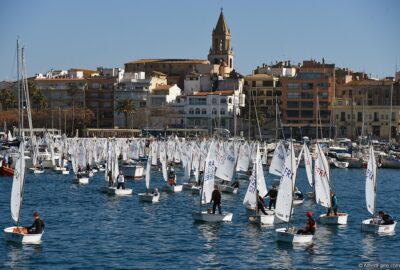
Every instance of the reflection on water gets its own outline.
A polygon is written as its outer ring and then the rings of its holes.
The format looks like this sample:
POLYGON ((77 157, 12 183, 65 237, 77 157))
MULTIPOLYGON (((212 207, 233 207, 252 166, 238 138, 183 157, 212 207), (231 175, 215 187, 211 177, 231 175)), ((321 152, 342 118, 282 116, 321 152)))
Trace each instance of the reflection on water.
POLYGON ((377 235, 370 233, 362 233, 364 234, 361 242, 362 244, 362 249, 361 247, 362 253, 362 259, 366 261, 370 261, 375 252, 375 243, 377 235))
POLYGON ((33 257, 37 257, 42 251, 42 244, 24 245, 19 243, 7 242, 6 243, 8 249, 7 252, 7 258, 4 263, 4 266, 13 269, 20 269, 24 267, 28 264, 29 264, 31 258, 33 257))

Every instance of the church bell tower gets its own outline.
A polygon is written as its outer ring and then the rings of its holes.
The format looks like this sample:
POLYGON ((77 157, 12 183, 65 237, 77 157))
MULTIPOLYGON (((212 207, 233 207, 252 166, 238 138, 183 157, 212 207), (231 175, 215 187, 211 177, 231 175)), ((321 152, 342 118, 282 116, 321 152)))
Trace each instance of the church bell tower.
POLYGON ((213 30, 212 35, 212 46, 209 52, 208 59, 211 64, 215 64, 219 65, 225 69, 226 73, 228 73, 233 70, 233 59, 234 55, 231 46, 231 34, 224 17, 223 10, 221 9, 220 15, 216 26, 213 30))

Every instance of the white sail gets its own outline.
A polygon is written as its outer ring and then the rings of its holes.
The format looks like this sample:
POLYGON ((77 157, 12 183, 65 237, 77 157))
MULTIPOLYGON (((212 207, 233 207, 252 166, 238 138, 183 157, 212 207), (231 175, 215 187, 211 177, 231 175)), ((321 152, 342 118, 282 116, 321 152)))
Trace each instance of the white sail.
POLYGON ((146 171, 145 179, 146 189, 149 190, 150 186, 151 169, 152 159, 153 158, 152 155, 149 155, 147 160, 146 171))
POLYGON ((157 164, 158 145, 157 142, 153 142, 151 145, 151 150, 149 152, 149 158, 151 155, 151 165, 152 165, 156 166, 157 164))
POLYGON ((283 175, 282 174, 282 170, 284 166, 286 156, 285 149, 282 142, 280 140, 277 145, 275 149, 274 153, 269 170, 269 173, 279 176, 283 175))
POLYGON ((264 177, 262 163, 261 154, 259 150, 259 148, 257 145, 257 150, 255 162, 253 167, 254 167, 252 174, 250 177, 250 182, 242 204, 250 206, 254 208, 256 204, 256 192, 258 189, 260 197, 264 197, 267 193, 267 189, 265 183, 265 179, 264 177))
POLYGON ((236 160, 234 150, 234 145, 232 144, 230 145, 226 145, 224 150, 224 154, 223 154, 216 172, 215 176, 216 176, 221 179, 226 181, 230 181, 232 180, 235 167, 236 160))
POLYGON ((304 143, 303 148, 303 152, 304 162, 306 170, 307 178, 310 185, 311 186, 313 186, 312 169, 312 160, 311 155, 307 146, 306 143, 304 143))
POLYGON ((203 205, 204 204, 209 203, 211 200, 211 196, 214 189, 215 166, 215 157, 216 159, 215 150, 215 143, 216 142, 212 141, 207 155, 204 173, 203 184, 201 196, 203 205))
POLYGON ((249 185, 243 201, 243 204, 252 207, 250 208, 255 208, 256 204, 256 186, 257 172, 256 165, 254 170, 253 168, 252 174, 249 179, 249 185))
POLYGON ((295 175, 295 171, 296 161, 293 146, 291 141, 290 151, 285 159, 285 160, 279 187, 277 200, 276 205, 275 214, 279 219, 283 221, 288 222, 290 218, 290 214, 292 206, 293 192, 293 184, 295 175))
POLYGON ((329 165, 326 158, 324 153, 319 144, 316 144, 317 157, 315 161, 314 170, 314 176, 315 194, 316 202, 321 205, 325 207, 331 207, 330 186, 330 181, 329 176, 330 174, 329 169, 329 165))
POLYGON ((365 188, 367 210, 368 210, 373 216, 375 211, 376 181, 376 172, 377 168, 376 161, 373 148, 371 145, 370 148, 369 159, 366 172, 366 184, 365 188))
POLYGON ((247 142, 246 142, 240 146, 237 164, 236 171, 243 171, 247 173, 250 162, 250 153, 249 146, 247 142))
POLYGON ((162 165, 162 172, 164 180, 164 181, 168 181, 167 168, 167 158, 166 147, 166 143, 163 142, 160 146, 160 161, 162 165))
POLYGON ((13 219, 16 223, 18 222, 21 205, 22 201, 25 176, 25 169, 24 148, 24 144, 22 141, 20 144, 19 151, 19 155, 15 167, 13 181, 11 195, 11 200, 10 204, 11 208, 11 215, 13 219))

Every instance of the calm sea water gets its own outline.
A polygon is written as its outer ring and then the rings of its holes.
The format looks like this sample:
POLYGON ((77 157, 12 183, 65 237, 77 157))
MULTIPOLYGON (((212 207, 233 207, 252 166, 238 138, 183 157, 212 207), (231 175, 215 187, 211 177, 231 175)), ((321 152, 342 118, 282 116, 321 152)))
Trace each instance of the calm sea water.
MULTIPOLYGON (((144 180, 134 182, 130 180, 128 185, 134 189, 134 195, 126 197, 114 197, 101 193, 100 189, 105 183, 103 173, 97 173, 88 186, 79 186, 72 184, 72 175, 60 175, 49 173, 39 176, 28 174, 26 182, 25 196, 22 214, 22 224, 31 225, 33 211, 39 211, 46 224, 46 230, 41 245, 17 245, 0 241, 0 268, 20 269, 213 269, 356 269, 360 263, 399 263, 400 238, 398 234, 387 236, 379 236, 360 232, 360 222, 369 216, 365 207, 364 180, 365 170, 351 169, 332 169, 333 184, 338 196, 340 210, 350 213, 348 225, 339 227, 334 226, 318 225, 317 232, 314 243, 308 246, 295 246, 277 243, 274 228, 283 226, 262 227, 249 224, 242 202, 248 183, 243 181, 238 195, 223 195, 223 209, 234 213, 232 222, 220 224, 203 224, 193 223, 191 212, 198 208, 198 196, 193 196, 189 191, 173 194, 162 193, 159 204, 139 203, 137 193, 145 190, 144 180)), ((378 199, 377 208, 387 210, 395 217, 400 217, 400 171, 384 169, 379 171, 378 199)), ((0 228, 12 226, 9 202, 12 178, 0 178, 0 228)), ((300 227, 306 222, 305 212, 312 209, 316 215, 326 211, 321 207, 316 205, 310 200, 306 200, 303 205, 295 208, 294 224, 300 227)), ((300 169, 298 177, 298 185, 303 192, 311 191, 307 183, 304 169, 300 169)), ((160 186, 164 185, 160 172, 153 172, 152 186, 160 186)), ((268 187, 275 177, 266 174, 268 187)))

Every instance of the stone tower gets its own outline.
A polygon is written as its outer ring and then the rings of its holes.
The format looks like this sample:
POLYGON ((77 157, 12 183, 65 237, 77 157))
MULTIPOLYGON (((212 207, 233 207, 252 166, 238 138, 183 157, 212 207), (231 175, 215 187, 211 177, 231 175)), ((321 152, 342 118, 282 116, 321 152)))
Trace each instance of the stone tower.
POLYGON ((211 64, 219 64, 226 71, 223 73, 229 73, 233 68, 233 59, 234 55, 231 46, 231 34, 224 17, 223 11, 221 8, 221 12, 216 26, 213 30, 212 35, 212 46, 209 52, 208 59, 211 64))

